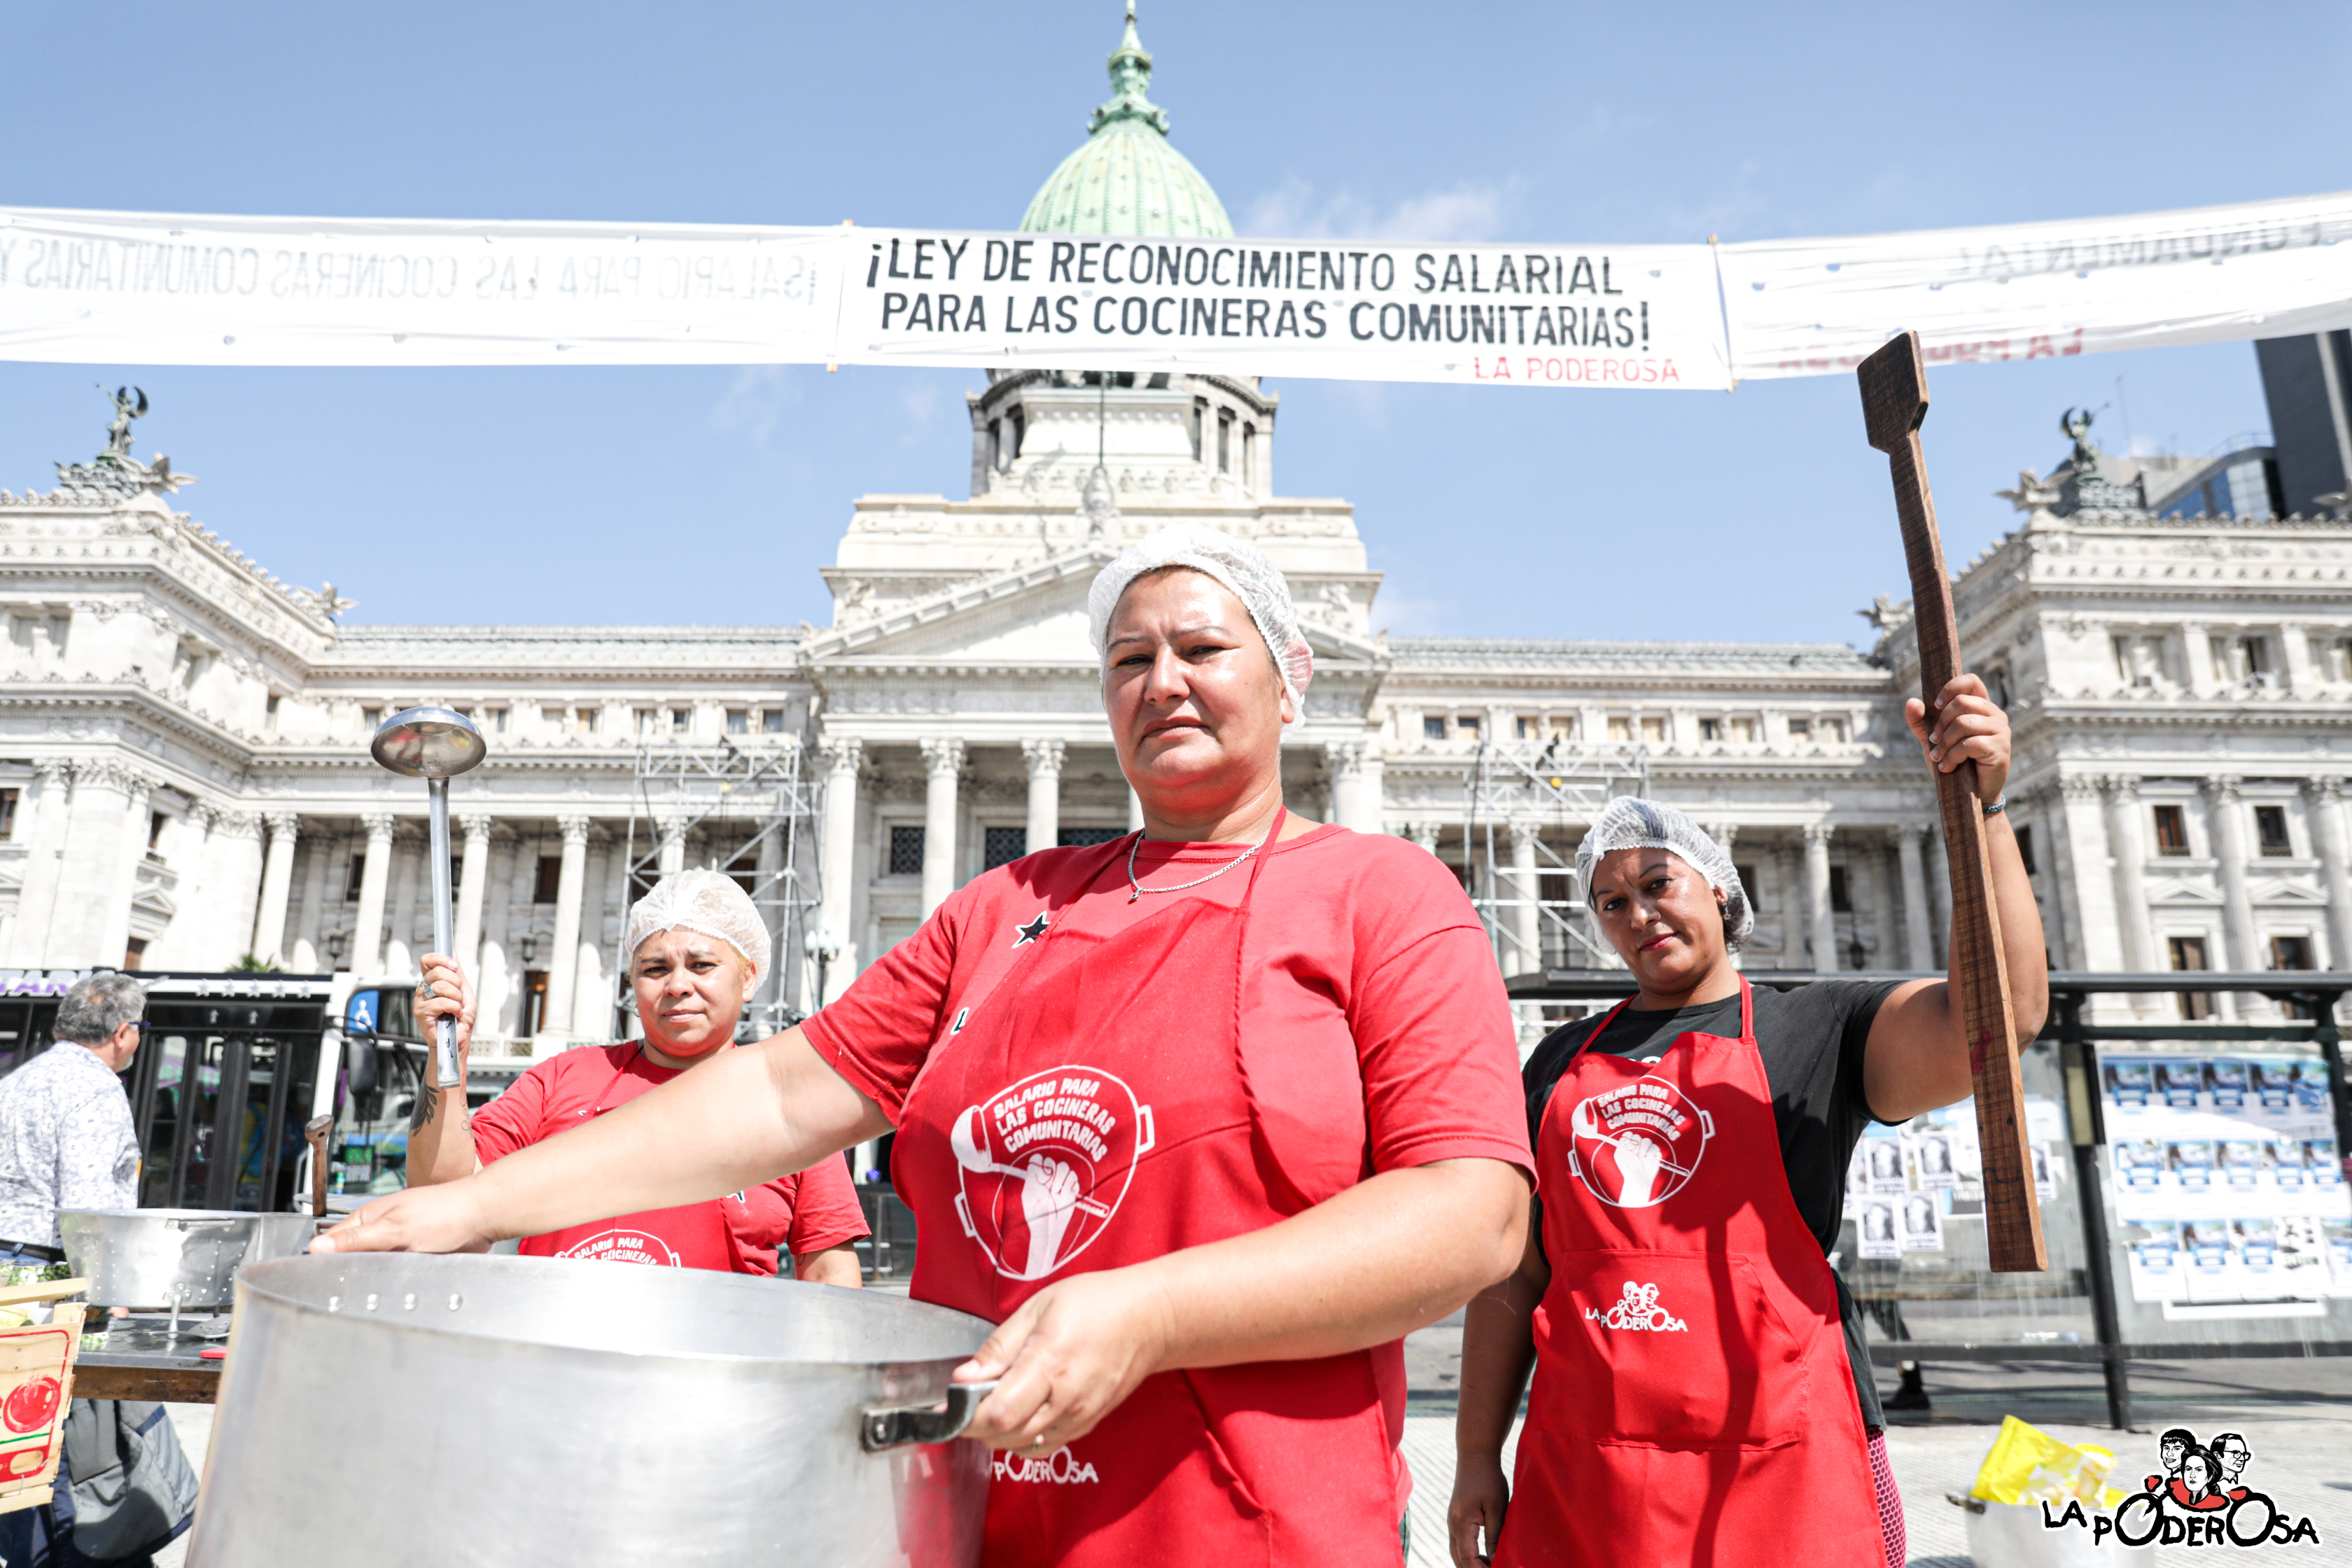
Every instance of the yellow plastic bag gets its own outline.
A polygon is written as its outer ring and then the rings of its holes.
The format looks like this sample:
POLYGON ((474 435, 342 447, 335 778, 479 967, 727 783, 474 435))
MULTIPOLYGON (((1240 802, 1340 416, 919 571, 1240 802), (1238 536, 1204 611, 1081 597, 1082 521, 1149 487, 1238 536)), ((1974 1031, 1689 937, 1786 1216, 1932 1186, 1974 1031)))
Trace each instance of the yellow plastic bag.
POLYGON ((2112 1451, 2091 1444, 2076 1447, 2055 1439, 2014 1416, 2006 1417, 1981 1467, 1969 1495, 1989 1501, 2021 1504, 2076 1499, 2095 1508, 2108 1508, 2123 1500, 2126 1493, 2105 1483, 2117 1460, 2112 1451))

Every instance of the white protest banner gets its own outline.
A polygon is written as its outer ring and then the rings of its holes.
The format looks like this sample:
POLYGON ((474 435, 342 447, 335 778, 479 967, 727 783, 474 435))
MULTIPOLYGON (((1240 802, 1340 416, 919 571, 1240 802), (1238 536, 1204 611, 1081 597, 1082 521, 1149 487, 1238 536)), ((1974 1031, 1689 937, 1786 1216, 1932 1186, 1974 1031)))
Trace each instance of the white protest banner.
POLYGON ((485 223, 189 216, 0 208, 0 357, 52 362, 341 365, 800 363, 1082 368, 1546 386, 1722 389, 1746 378, 1845 373, 1898 330, 1918 330, 1931 362, 1994 361, 2300 333, 2352 324, 2352 194, 2106 219, 1712 246, 1409 245, 678 225, 485 223))
POLYGON ((0 357, 56 362, 341 365, 806 363, 979 366, 1015 364, 1566 386, 1727 387, 1717 279, 1706 247, 1336 247, 1328 242, 1172 241, 939 231, 230 218, 0 209, 0 357))
POLYGON ((1733 359, 1739 379, 1847 373, 1898 331, 1918 331, 1929 363, 2064 357, 2083 353, 2293 335, 2352 325, 2352 192, 2330 195, 2107 218, 1721 246, 1720 254, 1733 359))
POLYGON ((730 228, 681 225, 474 223, 200 216, 0 209, 0 357, 54 362, 257 365, 388 365, 810 363, 828 358, 836 310, 840 229, 730 228))
POLYGON ((837 358, 843 363, 1100 368, 1516 385, 1722 389, 1730 385, 1713 262, 1705 246, 1412 246, 1041 235, 971 236, 913 230, 856 230, 863 253, 845 288, 837 358))

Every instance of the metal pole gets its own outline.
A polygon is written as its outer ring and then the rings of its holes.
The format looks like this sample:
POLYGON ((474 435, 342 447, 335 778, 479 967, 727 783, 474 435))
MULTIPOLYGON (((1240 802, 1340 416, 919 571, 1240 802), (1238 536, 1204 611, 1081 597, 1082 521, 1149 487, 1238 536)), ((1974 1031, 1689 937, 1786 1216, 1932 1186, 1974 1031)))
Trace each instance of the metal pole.
POLYGON ((2095 1342, 2103 1352, 2102 1368, 2111 1427, 2120 1431, 2131 1426, 2131 1398, 2105 1220, 2103 1149, 2105 1142, 2095 1052, 2084 1038, 2081 1015, 2085 994, 2079 991, 2053 989, 2051 999, 2057 1017, 2088 1281, 2090 1286, 2095 1342))
MULTIPOLYGON (((454 924, 450 864, 451 850, 448 809, 448 784, 446 777, 428 778, 429 857, 432 884, 435 952, 454 958, 454 924)), ((445 1016, 436 1022, 436 1078, 437 1088, 449 1089, 462 1083, 453 1021, 445 1016)))
POLYGON ((2313 1009, 2315 1020, 2314 1036, 2319 1046, 2327 1076, 2339 1167, 2352 1173, 2352 1083, 2348 1083, 2336 1011, 2343 993, 2327 991, 2306 994, 2304 999, 2313 1009))

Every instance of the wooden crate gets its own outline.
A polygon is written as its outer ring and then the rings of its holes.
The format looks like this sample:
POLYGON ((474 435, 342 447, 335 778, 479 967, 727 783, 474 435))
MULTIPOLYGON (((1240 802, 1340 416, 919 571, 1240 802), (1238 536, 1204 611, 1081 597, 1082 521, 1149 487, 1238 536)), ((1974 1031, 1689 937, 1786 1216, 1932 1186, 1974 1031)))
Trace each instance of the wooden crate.
POLYGON ((87 1279, 75 1279, 0 1289, 0 1306, 56 1301, 50 1323, 0 1329, 0 1513, 49 1503, 62 1453, 63 1426, 69 1408, 85 1305, 62 1300, 86 1291, 87 1279))

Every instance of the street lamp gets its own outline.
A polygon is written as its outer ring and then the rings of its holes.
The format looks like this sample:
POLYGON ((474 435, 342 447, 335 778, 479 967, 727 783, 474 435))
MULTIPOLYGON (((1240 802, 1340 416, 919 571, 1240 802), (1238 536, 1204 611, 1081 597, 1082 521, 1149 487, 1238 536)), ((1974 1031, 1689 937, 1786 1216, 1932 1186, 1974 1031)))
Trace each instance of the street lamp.
MULTIPOLYGON (((387 720, 375 734, 370 750, 380 765, 404 776, 425 778, 428 786, 429 865, 432 881, 435 952, 451 955, 455 945, 447 795, 448 780, 478 765, 487 753, 487 744, 471 721, 453 709, 427 706, 404 710, 387 720)), ((436 1022, 436 1076, 439 1089, 461 1084, 453 1021, 445 1017, 436 1022)))

